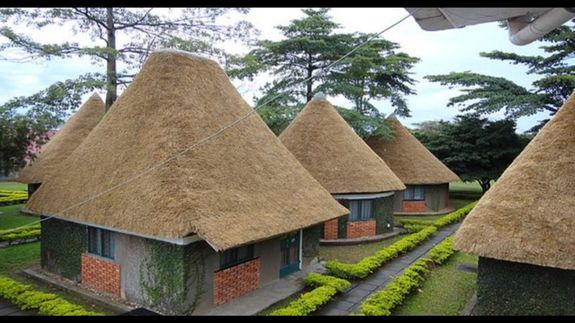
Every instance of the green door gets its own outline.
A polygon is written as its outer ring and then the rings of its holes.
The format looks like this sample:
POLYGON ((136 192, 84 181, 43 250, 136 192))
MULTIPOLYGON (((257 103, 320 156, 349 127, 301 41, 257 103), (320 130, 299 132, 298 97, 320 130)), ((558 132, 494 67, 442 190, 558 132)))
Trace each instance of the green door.
POLYGON ((299 250, 300 242, 300 235, 299 231, 297 232, 291 233, 281 240, 280 244, 281 252, 280 278, 299 270, 300 260, 300 254, 299 250))

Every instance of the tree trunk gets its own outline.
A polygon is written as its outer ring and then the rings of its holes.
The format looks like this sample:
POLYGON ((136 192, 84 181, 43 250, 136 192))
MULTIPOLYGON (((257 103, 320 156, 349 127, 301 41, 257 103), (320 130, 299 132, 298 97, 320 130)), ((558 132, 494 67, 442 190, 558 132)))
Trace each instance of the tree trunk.
POLYGON ((106 113, 117 98, 117 82, 116 59, 116 43, 114 23, 113 8, 107 8, 107 46, 109 50, 107 57, 107 91, 106 98, 105 107, 106 113))
POLYGON ((306 103, 310 101, 312 98, 312 93, 313 79, 311 79, 311 78, 313 74, 313 66, 312 57, 311 53, 308 53, 308 62, 307 73, 306 90, 306 103))
POLYGON ((487 192, 487 191, 490 187, 491 186, 490 181, 489 179, 480 179, 478 181, 482 189, 483 193, 487 192))

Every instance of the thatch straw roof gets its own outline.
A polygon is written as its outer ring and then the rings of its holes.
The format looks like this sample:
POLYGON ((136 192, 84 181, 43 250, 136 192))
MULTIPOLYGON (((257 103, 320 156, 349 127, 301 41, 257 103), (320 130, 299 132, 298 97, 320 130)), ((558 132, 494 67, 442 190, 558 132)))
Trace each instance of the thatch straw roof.
POLYGON ((481 256, 503 260, 571 270, 575 270, 575 93, 565 103, 556 115, 543 128, 506 170, 490 190, 485 194, 460 227, 455 238, 455 247, 460 250, 481 256))
POLYGON ((394 136, 391 140, 379 137, 368 138, 367 143, 387 164, 398 177, 407 185, 428 184, 437 184, 460 181, 459 177, 447 167, 437 158, 406 129, 395 116, 388 118, 391 122, 391 126, 394 132, 394 136))
POLYGON ((98 94, 94 93, 64 125, 46 144, 41 150, 41 153, 21 171, 18 181, 24 183, 41 183, 49 176, 54 173, 59 166, 80 144, 102 118, 105 112, 105 107, 104 103, 98 94))
POLYGON ((313 98, 279 137, 282 142, 296 157, 305 168, 329 191, 333 194, 340 193, 373 193, 406 189, 401 181, 390 169, 382 159, 378 157, 352 129, 327 100, 318 98, 313 98))
POLYGON ((216 250, 223 250, 244 244, 256 242, 336 218, 349 213, 302 167, 256 113, 161 167, 71 210, 61 213, 62 210, 130 179, 220 130, 253 110, 242 98, 224 72, 216 62, 175 50, 162 50, 152 53, 134 80, 87 138, 66 161, 62 173, 43 184, 26 205, 32 212, 53 215, 127 231, 131 233, 169 239, 179 239, 195 234, 204 239, 216 250))

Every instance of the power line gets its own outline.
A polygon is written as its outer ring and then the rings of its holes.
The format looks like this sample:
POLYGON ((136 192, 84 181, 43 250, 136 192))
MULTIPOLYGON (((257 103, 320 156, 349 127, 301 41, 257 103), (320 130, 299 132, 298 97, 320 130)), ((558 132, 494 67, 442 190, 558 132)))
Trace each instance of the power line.
MULTIPOLYGON (((161 167, 171 161, 176 159, 200 145, 205 143, 218 136, 225 131, 235 126, 252 115, 260 108, 271 102, 285 93, 278 93, 259 105, 243 116, 219 129, 219 130, 203 138, 179 152, 159 163, 111 187, 84 200, 70 206, 58 212, 60 214, 87 203, 120 187, 146 175, 161 167)), ((291 86, 308 81, 324 73, 329 69, 365 45, 370 41, 393 28, 417 12, 420 9, 416 9, 399 20, 369 38, 352 49, 340 58, 324 68, 317 73, 305 79, 294 82, 291 86)), ((43 219, 33 222, 8 230, 1 232, 4 233, 11 232, 21 228, 39 223, 55 217, 55 215, 49 215, 43 219)))

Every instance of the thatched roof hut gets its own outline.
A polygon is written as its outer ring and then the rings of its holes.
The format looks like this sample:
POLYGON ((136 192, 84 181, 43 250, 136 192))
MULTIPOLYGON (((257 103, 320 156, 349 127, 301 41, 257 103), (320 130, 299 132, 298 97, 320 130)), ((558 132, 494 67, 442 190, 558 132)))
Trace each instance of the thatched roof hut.
POLYGON ((402 180, 404 184, 414 185, 423 184, 439 184, 460 181, 459 177, 447 167, 437 158, 406 129, 395 116, 389 118, 395 136, 390 140, 383 138, 375 137, 369 138, 366 142, 387 164, 396 175, 402 180))
POLYGON ((485 194, 460 227, 455 238, 455 247, 460 250, 485 257, 514 262, 571 270, 575 270, 575 131, 575 95, 572 95, 554 117, 537 135, 505 171, 494 186, 485 194))
POLYGON ((371 193, 400 190, 406 189, 401 181, 390 169, 382 159, 377 156, 353 130, 326 99, 313 98, 279 137, 282 142, 295 156, 304 167, 332 194, 357 193, 371 193))
POLYGON ((48 142, 41 150, 40 154, 21 171, 18 181, 26 184, 37 183, 41 183, 48 177, 53 174, 62 162, 75 150, 102 118, 105 112, 105 107, 104 103, 98 94, 94 93, 80 108, 48 142))
POLYGON ((196 234, 207 242, 217 251, 259 241, 314 225, 349 213, 310 175, 255 113, 223 131, 222 129, 253 111, 237 91, 219 65, 213 61, 175 50, 160 50, 152 53, 130 86, 126 89, 103 119, 67 160, 61 172, 42 185, 29 202, 27 208, 34 212, 83 223, 93 224, 141 236, 178 240, 196 234), (169 158, 174 156, 195 143, 199 145, 160 167, 136 177, 169 158), (67 211, 63 210, 87 199, 91 200, 67 211), (204 138, 219 133, 209 140, 204 138))

